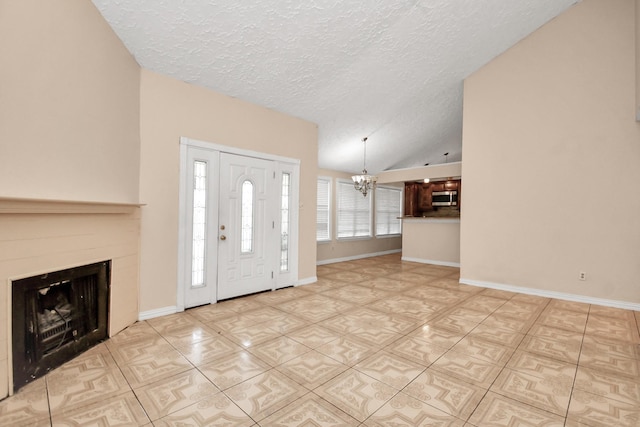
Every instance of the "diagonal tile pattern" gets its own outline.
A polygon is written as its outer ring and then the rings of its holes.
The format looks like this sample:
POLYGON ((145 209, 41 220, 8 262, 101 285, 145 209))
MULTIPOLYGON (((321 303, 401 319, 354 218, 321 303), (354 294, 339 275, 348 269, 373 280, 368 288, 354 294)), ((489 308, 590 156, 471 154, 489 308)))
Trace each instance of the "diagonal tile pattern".
POLYGON ((138 399, 152 421, 156 420, 171 413, 184 408, 205 399, 210 398, 217 394, 219 391, 206 377, 196 370, 191 370, 184 373, 154 383, 134 390, 138 399))
POLYGON ((335 376, 348 369, 348 366, 316 351, 311 351, 288 361, 276 368, 278 370, 305 387, 311 390, 324 383, 335 376))
MULTIPOLYGON (((130 390, 129 385, 121 372, 114 363, 103 366, 92 365, 87 359, 87 363, 70 363, 53 371, 46 377, 49 401, 49 406, 51 413, 58 413, 68 407, 86 405, 113 396, 118 395, 130 390)), ((100 354, 96 354, 95 359, 103 357, 100 354)), ((104 357, 111 358, 110 354, 104 357)))
POLYGON ((417 378, 403 390, 404 393, 451 415, 462 419, 466 419, 471 415, 486 392, 486 390, 450 376, 431 370, 427 370, 417 378))
POLYGON ((489 390, 502 395, 558 415, 564 416, 568 407, 571 390, 571 383, 568 383, 563 376, 538 376, 518 371, 513 371, 509 369, 504 369, 489 390))
POLYGON ((299 385, 285 375, 276 370, 270 370, 237 385, 225 391, 225 394, 249 416, 255 421, 259 421, 306 394, 307 390, 299 387, 299 385))
POLYGON ((372 378, 353 369, 349 369, 322 386, 315 390, 318 395, 343 411, 360 421, 364 421, 381 407, 397 393, 396 389, 372 378))
POLYGON ((25 386, 15 395, 0 402, 0 425, 15 426, 30 426, 37 423, 49 422, 50 416, 50 408, 48 402, 46 380, 45 378, 41 378, 25 386))
POLYGON ((436 426, 461 427, 465 424, 462 420, 441 411, 428 404, 406 395, 401 392, 396 395, 379 410, 368 419, 365 424, 367 426, 384 427, 403 426, 412 426, 423 427, 436 426))
POLYGON ((149 419, 133 392, 129 391, 121 395, 117 396, 85 406, 72 407, 60 413, 52 413, 52 424, 58 426, 87 426, 91 425, 100 426, 121 426, 144 425, 149 423, 149 419))
POLYGON ((198 369, 217 387, 223 391, 271 369, 271 366, 252 354, 246 351, 242 351, 215 360, 208 364, 202 366, 198 369))
POLYGON ((354 366, 353 368, 398 390, 402 389, 424 371, 424 366, 387 352, 381 351, 354 366))
POLYGON ((318 283, 235 299, 137 323, 20 390, 17 394, 0 402, 0 426, 188 426, 221 425, 255 427, 288 426, 444 426, 467 427, 502 426, 595 427, 640 426, 640 313, 636 312, 459 284, 456 268, 404 262, 395 254, 317 267, 318 283))
POLYGON ((469 420, 470 425, 480 427, 501 427, 524 426, 551 427, 563 427, 565 424, 565 418, 536 408, 516 400, 489 392, 480 403, 469 420))
POLYGON ((360 425, 358 421, 346 414, 316 395, 310 393, 262 421, 260 425, 275 427, 311 426, 318 427, 356 427, 360 425))
POLYGON ((255 425, 255 422, 223 393, 219 393, 213 397, 204 399, 181 410, 172 413, 153 423, 154 427, 219 426, 249 427, 255 425))

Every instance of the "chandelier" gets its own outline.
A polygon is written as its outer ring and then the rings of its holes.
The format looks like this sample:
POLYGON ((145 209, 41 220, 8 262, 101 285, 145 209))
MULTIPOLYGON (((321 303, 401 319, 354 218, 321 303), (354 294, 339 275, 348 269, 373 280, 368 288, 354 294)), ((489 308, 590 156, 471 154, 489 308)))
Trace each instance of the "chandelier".
POLYGON ((355 175, 351 177, 354 183, 354 186, 356 190, 361 192, 365 198, 369 191, 375 188, 377 177, 375 176, 369 175, 366 169, 366 145, 367 137, 362 139, 364 146, 364 155, 363 170, 361 175, 355 175))

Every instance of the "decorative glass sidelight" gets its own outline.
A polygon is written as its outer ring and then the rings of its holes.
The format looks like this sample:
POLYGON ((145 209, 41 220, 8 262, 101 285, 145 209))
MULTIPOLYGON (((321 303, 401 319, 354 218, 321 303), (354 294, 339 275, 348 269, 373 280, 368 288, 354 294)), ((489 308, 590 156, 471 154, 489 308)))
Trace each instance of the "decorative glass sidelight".
POLYGON ((282 195, 281 200, 281 242, 280 271, 285 272, 289 271, 289 238, 290 216, 290 204, 291 182, 289 173, 282 173, 282 187, 281 191, 282 195))
POLYGON ((253 252, 253 233, 254 229, 253 225, 254 219, 254 185, 251 181, 247 180, 242 183, 241 204, 241 253, 246 254, 253 252))
POLYGON ((198 287, 204 286, 205 269, 206 225, 206 218, 207 208, 206 204, 207 198, 207 163, 202 161, 194 161, 193 207, 192 238, 192 274, 191 287, 198 287))

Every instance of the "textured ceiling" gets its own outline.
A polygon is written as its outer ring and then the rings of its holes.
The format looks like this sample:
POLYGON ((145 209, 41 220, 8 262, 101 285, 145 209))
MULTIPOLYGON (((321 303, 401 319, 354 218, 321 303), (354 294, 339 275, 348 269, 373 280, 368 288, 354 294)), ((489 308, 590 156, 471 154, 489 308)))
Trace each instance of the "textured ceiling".
POLYGON ((463 79, 579 0, 311 0, 304 2, 289 0, 256 0, 245 2, 225 0, 92 0, 142 67, 166 75, 315 122, 319 125, 319 167, 354 172, 362 169, 362 138, 367 136, 367 169, 371 172, 461 160, 463 79))

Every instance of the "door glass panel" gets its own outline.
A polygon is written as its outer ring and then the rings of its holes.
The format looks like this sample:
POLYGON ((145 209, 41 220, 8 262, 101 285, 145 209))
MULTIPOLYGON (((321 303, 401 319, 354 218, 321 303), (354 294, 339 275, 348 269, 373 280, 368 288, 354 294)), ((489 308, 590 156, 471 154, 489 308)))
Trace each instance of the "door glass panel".
POLYGON ((282 189, 281 212, 281 243, 280 266, 280 271, 285 272, 289 271, 289 236, 290 214, 290 173, 282 173, 282 189))
POLYGON ((254 191, 254 186, 252 182, 247 180, 242 183, 241 206, 241 253, 245 254, 253 252, 253 229, 254 207, 254 199, 253 195, 254 191))
POLYGON ((207 190, 206 186, 207 180, 207 163, 202 161, 194 161, 193 207, 192 238, 192 274, 191 287, 200 287, 205 285, 204 280, 205 274, 205 252, 206 230, 206 208, 207 190))

